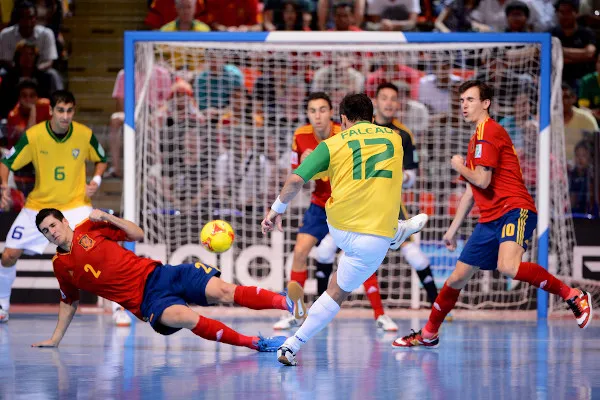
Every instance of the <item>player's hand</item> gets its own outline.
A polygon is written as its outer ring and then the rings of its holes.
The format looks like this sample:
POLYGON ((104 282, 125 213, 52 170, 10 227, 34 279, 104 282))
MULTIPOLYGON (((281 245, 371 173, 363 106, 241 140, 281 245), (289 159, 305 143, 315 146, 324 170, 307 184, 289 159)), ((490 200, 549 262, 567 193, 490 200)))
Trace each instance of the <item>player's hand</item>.
POLYGON ((49 348, 53 348, 58 347, 58 345, 59 343, 54 341, 50 339, 51 340, 47 340, 40 342, 32 344, 31 347, 49 348))
POLYGON ((95 222, 101 222, 106 220, 105 217, 107 215, 104 211, 97 209, 93 209, 88 218, 90 221, 95 222))
POLYGON ((393 31, 394 29, 394 25, 392 21, 393 20, 386 19, 382 19, 381 21, 381 25, 380 29, 383 31, 393 31))
POLYGON ((460 155, 454 155, 451 160, 451 165, 454 170, 458 172, 459 172, 460 168, 465 165, 465 158, 460 155))
POLYGON ((276 225, 279 231, 283 232, 281 215, 270 209, 267 215, 261 223, 261 228, 263 235, 269 232, 274 230, 276 225))
POLYGON ((302 154, 300 160, 301 164, 306 158, 307 157, 311 154, 313 150, 311 149, 306 149, 302 154))
POLYGON ((87 185, 86 186, 86 196, 88 197, 92 197, 97 191, 99 187, 99 186, 96 182, 92 181, 89 181, 91 182, 87 185))
POLYGON ((444 235, 442 239, 447 249, 452 252, 456 250, 457 245, 457 241, 456 240, 455 235, 448 231, 444 235))

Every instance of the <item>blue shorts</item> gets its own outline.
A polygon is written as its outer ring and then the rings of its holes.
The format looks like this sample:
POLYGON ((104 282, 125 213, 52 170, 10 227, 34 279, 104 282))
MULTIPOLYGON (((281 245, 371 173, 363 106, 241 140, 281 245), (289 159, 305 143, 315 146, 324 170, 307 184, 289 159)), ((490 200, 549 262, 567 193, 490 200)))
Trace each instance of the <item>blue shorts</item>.
POLYGON ((209 280, 214 276, 220 276, 221 272, 215 268, 199 262, 194 264, 168 265, 160 265, 147 277, 141 309, 143 320, 149 322, 155 331, 163 335, 171 335, 182 328, 173 328, 163 325, 159 321, 165 309, 173 305, 186 305, 190 303, 202 306, 208 306, 205 290, 209 280))
POLYGON ((537 225, 537 214, 526 209, 515 209, 510 211, 501 217, 493 221, 477 224, 460 255, 458 260, 466 264, 485 270, 495 270, 497 267, 499 247, 501 243, 508 241, 515 242, 527 250, 528 243, 537 225))
POLYGON ((309 207, 306 211, 303 218, 303 224, 299 229, 298 233, 308 234, 316 238, 319 243, 329 232, 326 213, 324 208, 311 203, 309 207))

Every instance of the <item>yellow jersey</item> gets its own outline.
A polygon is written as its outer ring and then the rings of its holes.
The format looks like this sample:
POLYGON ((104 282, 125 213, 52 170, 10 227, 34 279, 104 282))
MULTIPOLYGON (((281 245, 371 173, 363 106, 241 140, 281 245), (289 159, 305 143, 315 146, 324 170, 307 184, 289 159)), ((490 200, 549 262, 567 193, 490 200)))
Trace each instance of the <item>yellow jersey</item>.
POLYGON ((306 181, 327 176, 330 180, 332 191, 331 196, 325 205, 328 223, 339 230, 389 237, 393 237, 397 229, 397 223, 400 207, 403 176, 403 152, 402 139, 394 130, 363 121, 342 132, 323 141, 314 150, 294 172, 306 181))
POLYGON ((67 210, 91 204, 90 199, 85 195, 86 181, 86 170, 85 161, 106 162, 106 158, 104 150, 90 129, 84 125, 73 121, 64 138, 60 139, 53 133, 50 127, 50 121, 46 121, 33 126, 27 130, 10 152, 1 162, 14 171, 19 169, 30 163, 34 166, 36 177, 34 189, 27 198, 25 207, 37 211, 43 208, 56 208, 62 210, 67 210))

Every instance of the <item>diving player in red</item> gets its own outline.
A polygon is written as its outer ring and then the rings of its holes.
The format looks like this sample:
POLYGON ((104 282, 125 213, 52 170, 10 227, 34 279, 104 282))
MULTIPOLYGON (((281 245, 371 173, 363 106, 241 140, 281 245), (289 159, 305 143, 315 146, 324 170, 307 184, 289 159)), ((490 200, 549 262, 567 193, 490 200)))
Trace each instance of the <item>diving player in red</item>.
POLYGON ((288 297, 255 287, 239 286, 225 282, 219 278, 220 272, 217 268, 198 262, 194 264, 163 265, 158 261, 138 256, 120 246, 117 241, 142 241, 145 233, 136 224, 94 209, 87 219, 72 230, 61 212, 57 209, 47 208, 40 211, 36 217, 36 225, 42 234, 52 243, 58 246, 53 261, 54 273, 59 283, 61 299, 57 326, 51 339, 32 345, 36 347, 55 347, 59 345, 77 309, 81 289, 118 303, 141 320, 149 322, 155 331, 163 335, 169 335, 185 327, 202 338, 248 348, 263 352, 276 351, 286 338, 282 336, 268 337, 242 335, 220 322, 202 316, 191 309, 188 304, 206 306, 217 303, 234 303, 252 309, 280 309, 287 310, 299 316, 307 313, 303 301, 303 290, 295 283, 289 283, 288 297))
POLYGON ((466 121, 476 124, 476 131, 470 139, 466 162, 461 155, 452 156, 451 165, 467 183, 466 191, 460 201, 454 220, 443 238, 447 248, 453 252, 456 248, 456 233, 475 202, 481 211, 481 216, 458 260, 455 268, 437 297, 430 314, 428 322, 422 330, 397 339, 391 345, 401 348, 420 346, 434 348, 439 346, 439 329, 446 315, 451 311, 458 299, 461 290, 478 270, 497 270, 504 275, 519 281, 523 281, 563 298, 574 314, 580 328, 586 328, 592 320, 592 299, 588 293, 580 289, 571 288, 555 277, 540 265, 521 261, 537 223, 537 216, 534 201, 525 186, 518 159, 511 140, 505 129, 488 115, 493 93, 492 87, 478 80, 472 80, 463 83, 459 88, 461 111, 466 121))
MULTIPOLYGON (((325 211, 325 204, 331 195, 331 188, 329 179, 315 179, 315 187, 311 195, 311 203, 304 215, 302 225, 299 229, 294 250, 290 281, 294 281, 303 287, 308 276, 307 265, 307 258, 312 248, 318 244, 316 259, 316 275, 318 292, 320 296, 327 288, 337 250, 337 247, 329 233, 325 211)), ((291 162, 292 170, 296 169, 305 158, 318 146, 320 142, 340 132, 341 128, 339 124, 332 122, 333 108, 329 96, 323 92, 310 93, 306 101, 307 116, 310 123, 300 127, 295 131, 292 145, 291 162)), ((385 315, 381 298, 376 273, 364 282, 364 289, 374 311, 376 325, 386 331, 397 331, 398 327, 389 316, 385 315)), ((285 315, 272 327, 277 330, 283 330, 298 326, 302 323, 304 319, 298 319, 293 316, 285 315)))

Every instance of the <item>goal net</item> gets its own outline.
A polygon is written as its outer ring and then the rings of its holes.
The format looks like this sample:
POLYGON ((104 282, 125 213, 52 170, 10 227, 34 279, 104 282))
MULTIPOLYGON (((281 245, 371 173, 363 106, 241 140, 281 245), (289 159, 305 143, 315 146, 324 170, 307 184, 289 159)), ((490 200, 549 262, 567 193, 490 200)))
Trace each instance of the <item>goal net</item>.
MULTIPOLYGON (((135 251, 174 264, 199 260, 221 266, 224 278, 240 284, 256 285, 280 291, 288 279, 297 229, 309 204, 311 187, 306 187, 284 214, 284 232, 262 236, 259 224, 290 172, 290 148, 295 129, 307 123, 304 100, 310 92, 323 91, 330 95, 338 119, 338 105, 344 94, 363 91, 374 98, 377 85, 388 80, 401 87, 399 119, 412 131, 419 150, 418 180, 414 187, 403 191, 404 203, 410 213, 427 212, 431 220, 419 239, 422 248, 430 259, 436 282, 440 288, 452 269, 477 220, 478 210, 471 212, 459 234, 459 249, 450 254, 440 241, 452 219, 464 187, 449 166, 453 154, 465 154, 473 128, 460 117, 457 88, 464 79, 482 78, 496 89, 490 114, 507 128, 515 144, 527 186, 535 197, 539 193, 537 168, 540 106, 541 45, 536 43, 394 43, 296 43, 217 41, 166 41, 157 33, 156 40, 135 41, 135 184, 134 215, 144 230, 147 238, 135 251), (232 224, 237 237, 231 250, 221 255, 210 254, 199 246, 199 233, 204 223, 221 218, 232 224)), ((549 269, 564 275, 570 274, 574 233, 570 217, 560 94, 560 43, 553 46, 550 148, 551 174, 549 269)), ((462 292, 458 306, 467 309, 536 310, 536 289, 500 276, 496 271, 479 273, 462 292)), ((385 307, 427 306, 426 298, 410 268, 399 252, 390 251, 378 273, 385 307)), ((311 256, 306 293, 315 295, 314 262, 311 256)), ((364 306, 369 304, 360 289, 350 297, 349 306, 364 306)), ((538 244, 534 237, 526 257, 537 260, 538 244)))

